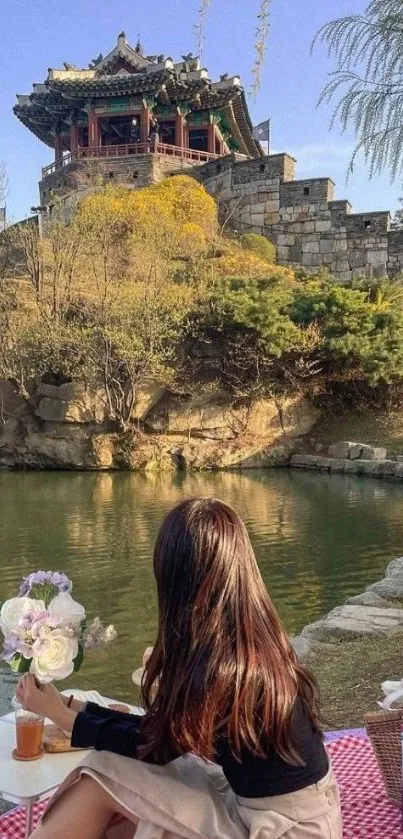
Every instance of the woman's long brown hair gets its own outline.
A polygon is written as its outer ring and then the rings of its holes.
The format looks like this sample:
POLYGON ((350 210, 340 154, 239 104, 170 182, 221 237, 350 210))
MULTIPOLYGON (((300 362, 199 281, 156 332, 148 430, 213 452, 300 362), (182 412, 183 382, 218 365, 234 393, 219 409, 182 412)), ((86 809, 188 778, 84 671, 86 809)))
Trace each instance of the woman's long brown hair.
POLYGON ((299 663, 262 580, 245 525, 231 507, 219 500, 194 498, 180 503, 165 518, 156 543, 154 555, 154 571, 157 583, 159 608, 159 631, 154 650, 146 666, 142 690, 147 713, 141 726, 145 741, 144 756, 152 752, 167 760, 169 755, 192 752, 206 759, 213 759, 218 737, 226 737, 235 756, 239 757, 244 748, 262 757, 270 744, 285 761, 294 764, 301 762, 292 737, 292 714, 298 697, 315 727, 319 727, 317 688, 314 679, 299 663))

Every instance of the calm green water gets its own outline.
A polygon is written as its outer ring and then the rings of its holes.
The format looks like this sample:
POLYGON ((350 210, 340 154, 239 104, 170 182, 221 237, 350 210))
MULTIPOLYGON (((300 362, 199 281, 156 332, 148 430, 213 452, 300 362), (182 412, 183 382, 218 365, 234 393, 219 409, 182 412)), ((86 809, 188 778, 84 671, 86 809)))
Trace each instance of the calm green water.
POLYGON ((388 561, 403 552, 402 486, 368 480, 281 470, 243 474, 221 473, 174 477, 164 475, 147 477, 138 474, 26 473, 0 472, 0 601, 14 594, 21 577, 40 567, 63 570, 74 580, 74 593, 92 615, 99 614, 115 624, 120 636, 113 646, 99 655, 88 657, 81 672, 73 678, 78 687, 96 687, 112 695, 128 698, 133 694, 130 673, 140 663, 143 649, 153 642, 156 625, 156 603, 151 566, 152 546, 164 512, 183 497, 198 494, 219 496, 235 506, 247 523, 266 584, 288 630, 293 633, 381 576, 388 561))

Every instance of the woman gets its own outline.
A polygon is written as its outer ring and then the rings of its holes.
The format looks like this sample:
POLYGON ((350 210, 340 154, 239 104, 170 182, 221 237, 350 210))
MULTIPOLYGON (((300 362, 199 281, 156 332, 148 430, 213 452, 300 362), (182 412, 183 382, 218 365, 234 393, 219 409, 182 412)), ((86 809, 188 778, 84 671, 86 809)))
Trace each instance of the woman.
POLYGON ((95 749, 66 780, 53 798, 42 821, 33 834, 33 839, 98 839, 102 837, 152 839, 341 839, 341 819, 338 792, 323 744, 319 725, 316 683, 298 662, 264 586, 244 524, 227 504, 213 499, 191 499, 180 504, 167 515, 157 540, 154 555, 154 570, 158 589, 159 625, 157 642, 146 666, 142 689, 146 712, 144 717, 110 711, 89 703, 85 707, 74 700, 70 708, 52 685, 36 687, 33 677, 28 674, 21 679, 18 696, 26 707, 49 717, 71 735, 72 745, 95 749))

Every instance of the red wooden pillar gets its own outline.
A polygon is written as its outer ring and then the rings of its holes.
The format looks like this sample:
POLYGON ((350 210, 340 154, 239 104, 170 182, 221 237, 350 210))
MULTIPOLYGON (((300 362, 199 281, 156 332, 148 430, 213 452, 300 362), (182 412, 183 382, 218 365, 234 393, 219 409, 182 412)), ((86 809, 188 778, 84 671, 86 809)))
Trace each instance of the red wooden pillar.
POLYGON ((54 138, 55 161, 55 162, 59 161, 62 157, 63 153, 63 140, 61 135, 57 133, 54 138))
POLYGON ((90 147, 97 148, 99 145, 99 128, 98 117, 95 112, 90 112, 88 116, 88 130, 89 138, 88 143, 90 147))
POLYGON ((147 144, 150 134, 150 123, 151 115, 150 111, 147 107, 143 106, 140 112, 140 143, 147 144))
POLYGON ((183 148, 188 149, 189 149, 189 126, 187 122, 185 122, 183 132, 183 148))
POLYGON ((179 148, 185 148, 185 118, 181 113, 177 112, 176 114, 175 129, 175 146, 179 148))
POLYGON ((79 129, 78 124, 74 123, 71 125, 70 132, 70 148, 71 152, 73 152, 77 150, 79 145, 79 129))
POLYGON ((224 143, 221 135, 218 131, 216 134, 216 138, 215 143, 217 149, 218 147, 218 152, 220 156, 224 156, 225 153, 224 148, 224 143))
POLYGON ((215 154, 215 125, 211 123, 209 123, 208 128, 208 152, 214 154, 215 154))

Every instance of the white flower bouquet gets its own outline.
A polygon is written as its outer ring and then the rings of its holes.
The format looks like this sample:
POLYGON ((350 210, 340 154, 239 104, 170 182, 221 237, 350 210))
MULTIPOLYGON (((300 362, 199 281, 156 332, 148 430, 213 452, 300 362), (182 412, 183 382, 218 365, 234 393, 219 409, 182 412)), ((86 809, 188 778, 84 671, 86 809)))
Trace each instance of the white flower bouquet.
POLYGON ((74 671, 78 671, 83 661, 85 650, 104 646, 116 638, 116 632, 112 624, 104 628, 99 618, 95 618, 88 628, 85 608, 71 597, 72 581, 63 573, 48 571, 39 571, 29 575, 22 582, 18 596, 4 602, 0 612, 0 628, 4 636, 4 645, 1 658, 7 662, 13 671, 22 673, 30 671, 42 683, 65 679, 74 671))

